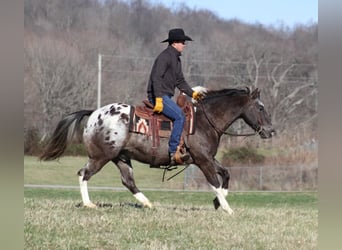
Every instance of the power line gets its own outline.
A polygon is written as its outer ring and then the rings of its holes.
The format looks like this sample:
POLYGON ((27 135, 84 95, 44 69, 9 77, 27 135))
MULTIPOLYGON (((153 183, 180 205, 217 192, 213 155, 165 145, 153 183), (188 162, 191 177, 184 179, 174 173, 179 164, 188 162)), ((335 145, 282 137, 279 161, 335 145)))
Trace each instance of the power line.
MULTIPOLYGON (((250 64, 249 62, 243 61, 233 61, 229 60, 225 61, 221 61, 202 59, 188 59, 188 60, 183 58, 182 62, 197 62, 215 64, 250 64)), ((115 54, 111 55, 107 54, 102 54, 103 57, 112 58, 127 59, 131 59, 140 60, 138 59, 144 60, 148 60, 152 61, 155 60, 155 57, 139 57, 132 55, 119 55, 115 54)), ((318 66, 314 63, 287 63, 285 64, 279 61, 280 62, 270 62, 266 64, 269 65, 278 65, 280 64, 284 66, 294 65, 295 66, 311 66, 315 67, 318 66)))

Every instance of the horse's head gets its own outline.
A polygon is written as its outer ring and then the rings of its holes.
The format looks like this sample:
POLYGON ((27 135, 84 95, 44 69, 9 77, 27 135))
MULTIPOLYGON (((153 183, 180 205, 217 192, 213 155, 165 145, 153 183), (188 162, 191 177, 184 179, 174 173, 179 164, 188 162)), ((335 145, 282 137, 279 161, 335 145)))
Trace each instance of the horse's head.
POLYGON ((261 138, 266 139, 272 137, 274 133, 275 135, 275 130, 273 129, 270 116, 266 110, 264 105, 260 99, 260 92, 257 88, 249 95, 249 100, 241 116, 247 124, 251 127, 257 132, 258 132, 261 138))

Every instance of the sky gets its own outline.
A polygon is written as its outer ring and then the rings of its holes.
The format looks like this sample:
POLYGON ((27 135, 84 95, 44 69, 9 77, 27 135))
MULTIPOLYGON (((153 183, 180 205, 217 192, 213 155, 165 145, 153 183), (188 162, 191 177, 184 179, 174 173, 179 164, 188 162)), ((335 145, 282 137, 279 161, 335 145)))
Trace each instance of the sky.
POLYGON ((236 18, 244 22, 254 24, 259 23, 267 26, 271 25, 276 26, 283 24, 292 28, 293 27, 299 24, 308 24, 313 22, 318 23, 318 0, 149 0, 150 4, 159 3, 176 10, 180 3, 185 3, 189 8, 198 10, 201 9, 206 9, 211 11, 221 18, 227 20, 236 18))

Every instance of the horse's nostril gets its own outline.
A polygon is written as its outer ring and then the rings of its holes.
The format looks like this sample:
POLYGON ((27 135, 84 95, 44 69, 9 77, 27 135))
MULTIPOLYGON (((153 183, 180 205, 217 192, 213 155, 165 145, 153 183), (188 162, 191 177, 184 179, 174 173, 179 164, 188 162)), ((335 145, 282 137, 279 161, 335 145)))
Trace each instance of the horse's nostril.
POLYGON ((267 136, 264 130, 261 130, 259 133, 262 139, 263 137, 263 139, 267 138, 267 136))

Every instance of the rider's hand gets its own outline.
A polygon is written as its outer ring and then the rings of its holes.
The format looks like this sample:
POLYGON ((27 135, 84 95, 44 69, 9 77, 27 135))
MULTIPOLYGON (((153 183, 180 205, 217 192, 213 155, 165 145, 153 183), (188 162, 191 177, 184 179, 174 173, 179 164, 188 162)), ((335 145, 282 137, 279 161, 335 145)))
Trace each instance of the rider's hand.
POLYGON ((204 93, 200 92, 194 91, 192 95, 192 98, 196 100, 197 101, 198 101, 204 98, 204 93))
POLYGON ((157 97, 156 99, 156 103, 153 109, 154 112, 161 113, 163 110, 163 101, 161 97, 157 97))

